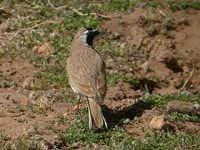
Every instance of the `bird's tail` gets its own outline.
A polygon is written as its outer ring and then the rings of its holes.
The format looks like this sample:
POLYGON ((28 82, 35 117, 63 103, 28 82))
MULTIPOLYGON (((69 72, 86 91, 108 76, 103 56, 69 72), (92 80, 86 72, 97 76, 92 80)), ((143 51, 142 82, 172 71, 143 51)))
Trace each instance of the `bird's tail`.
POLYGON ((104 129, 104 127, 107 128, 107 123, 104 117, 102 112, 101 107, 98 103, 91 98, 88 98, 88 102, 89 116, 89 128, 95 129, 99 129, 103 127, 104 129))

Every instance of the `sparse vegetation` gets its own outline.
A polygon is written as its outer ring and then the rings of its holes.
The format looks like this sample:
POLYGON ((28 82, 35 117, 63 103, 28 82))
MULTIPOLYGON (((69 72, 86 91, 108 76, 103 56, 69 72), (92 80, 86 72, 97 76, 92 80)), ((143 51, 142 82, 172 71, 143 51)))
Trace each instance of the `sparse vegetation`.
POLYGON ((173 100, 189 101, 190 102, 196 103, 200 103, 200 99, 199 94, 195 95, 184 94, 180 94, 164 95, 153 94, 151 95, 145 99, 145 102, 151 105, 152 106, 162 107, 166 105, 169 102, 173 100))
POLYGON ((175 148, 180 149, 186 148, 191 149, 196 149, 200 148, 200 145, 199 136, 189 136, 185 134, 181 134, 181 133, 176 135, 170 132, 152 132, 146 133, 146 142, 142 142, 134 138, 121 128, 116 126, 112 129, 110 129, 107 131, 99 133, 91 132, 93 131, 88 130, 87 125, 88 125, 86 120, 77 122, 73 127, 72 127, 68 129, 64 132, 61 132, 57 131, 59 138, 66 147, 73 144, 77 145, 81 147, 86 145, 90 147, 95 147, 97 143, 101 145, 105 145, 104 148, 113 149, 133 149, 133 148, 138 150, 140 149, 144 149, 151 150, 152 148, 157 149, 177 149, 175 148))
MULTIPOLYGON (((74 97, 69 89, 68 79, 65 71, 66 57, 68 56, 73 36, 77 29, 85 25, 89 27, 104 27, 105 19, 121 27, 129 29, 133 27, 131 20, 137 19, 132 16, 127 17, 127 14, 133 11, 137 7, 148 9, 145 13, 139 13, 140 17, 135 23, 139 24, 141 30, 147 34, 151 40, 143 39, 139 46, 135 45, 135 41, 139 39, 139 32, 131 39, 134 33, 129 34, 127 30, 125 34, 115 33, 111 33, 113 27, 109 26, 104 29, 105 34, 103 38, 103 44, 97 44, 99 51, 106 59, 113 57, 121 59, 118 63, 120 67, 125 66, 123 69, 117 67, 107 73, 107 78, 108 86, 113 86, 120 81, 130 84, 135 89, 143 94, 147 93, 150 86, 156 88, 154 84, 150 82, 151 79, 161 86, 170 86, 171 82, 176 82, 176 87, 183 87, 183 91, 193 91, 188 94, 156 94, 155 92, 143 98, 145 103, 150 106, 153 111, 159 109, 159 113, 163 114, 166 104, 173 100, 189 101, 195 103, 200 103, 199 86, 195 87, 191 84, 197 80, 192 81, 187 77, 190 73, 190 62, 187 62, 180 56, 181 63, 179 64, 181 71, 177 72, 169 67, 167 68, 168 74, 163 78, 155 74, 160 68, 155 71, 148 61, 157 61, 165 66, 170 65, 170 57, 166 53, 170 52, 174 52, 176 41, 174 45, 175 33, 180 32, 186 34, 182 30, 185 26, 189 26, 191 22, 184 18, 177 22, 170 16, 161 11, 163 7, 169 7, 172 11, 187 10, 191 9, 200 10, 200 0, 195 0, 191 1, 187 0, 179 1, 170 0, 166 1, 169 6, 163 6, 161 0, 114 0, 98 1, 100 0, 88 1, 84 0, 78 1, 71 0, 67 1, 61 0, 35 0, 31 1, 25 0, 2 0, 0 3, 0 59, 7 59, 7 65, 3 66, 4 60, 0 65, 0 98, 5 99, 6 103, 4 103, 0 100, 0 117, 10 118, 23 126, 27 122, 27 118, 42 121, 46 130, 46 124, 51 125, 51 134, 57 135, 60 148, 83 148, 124 149, 134 149, 138 150, 143 149, 149 150, 156 149, 162 150, 175 149, 200 149, 200 135, 189 134, 185 132, 157 131, 152 131, 148 130, 142 125, 150 123, 139 120, 143 112, 136 117, 133 116, 128 125, 136 124, 138 131, 133 132, 129 132, 126 125, 116 126, 112 127, 105 131, 99 133, 93 132, 88 129, 88 112, 83 101, 81 109, 77 114, 69 104, 69 108, 63 108, 62 103, 75 104, 76 102, 74 97), (25 72, 22 76, 17 74, 26 69, 27 65, 20 71, 15 70, 9 73, 8 68, 12 69, 21 65, 14 62, 18 59, 25 60, 32 64, 38 71, 33 75, 36 80, 32 89, 22 89, 21 85, 29 72, 25 72), (38 55, 33 52, 33 48, 48 41, 54 48, 53 52, 47 55, 38 55), (160 55, 159 47, 165 44, 167 45, 164 58, 160 57, 156 60, 156 55, 160 55), (155 39, 161 45, 155 46, 149 44, 155 39), (114 20, 118 18, 122 19, 125 15, 128 22, 118 21, 114 20), (150 84, 143 83, 143 78, 139 78, 140 75, 149 80, 150 84), (147 69, 140 67, 145 61, 148 64, 147 69), (30 93, 35 91, 39 92, 39 96, 30 95, 30 93), (185 80, 174 80, 183 74, 185 80), (161 19, 155 15, 151 15, 156 12, 161 14, 161 19), (48 120, 43 119, 37 117, 45 116, 51 118, 48 120), (27 94, 20 94, 21 90, 29 93, 27 94), (139 76, 136 76, 135 72, 139 72, 139 76), (48 95, 49 90, 54 91, 48 95), (171 76, 175 72, 177 76, 171 76), (168 78, 172 79, 168 84, 168 78), (55 90, 64 91, 59 93, 55 90), (160 35, 159 39, 155 38, 160 35), (3 92, 8 89, 7 93, 3 92), (15 96, 20 93, 19 97, 15 96)), ((22 137, 14 139, 8 135, 2 130, 0 133, 0 149, 5 150, 9 149, 14 150, 33 150, 42 149, 38 142, 31 137, 22 137)), ((166 116, 169 122, 174 123, 179 122, 183 123, 188 122, 200 123, 199 117, 175 112, 166 116)), ((194 75, 198 75, 198 59, 193 68, 197 70, 194 75)), ((116 101, 122 105, 123 100, 116 101)), ((50 143, 51 147, 57 145, 54 143, 50 143)), ((39 134, 46 134, 45 131, 39 134)), ((115 32, 122 29, 118 28, 115 32)), ((101 39, 97 42, 102 43, 101 39)), ((0 124, 3 128, 4 123, 0 124)))
POLYGON ((174 122, 179 121, 185 122, 189 121, 194 122, 200 122, 200 120, 198 116, 194 116, 186 114, 178 113, 179 112, 175 112, 173 113, 168 116, 170 121, 173 121, 171 122, 175 121, 174 122))
POLYGON ((179 2, 171 0, 168 0, 168 4, 170 8, 174 11, 176 11, 186 9, 192 9, 190 8, 199 10, 200 8, 200 1, 198 0, 191 0, 193 1, 188 0, 184 0, 179 2))

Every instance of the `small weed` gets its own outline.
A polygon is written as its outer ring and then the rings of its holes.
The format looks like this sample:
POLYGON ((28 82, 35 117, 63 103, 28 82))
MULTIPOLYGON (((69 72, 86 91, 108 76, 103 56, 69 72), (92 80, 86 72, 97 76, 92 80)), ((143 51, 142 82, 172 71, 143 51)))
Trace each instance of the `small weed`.
POLYGON ((110 2, 112 3, 107 3, 107 4, 103 6, 103 10, 112 11, 124 11, 134 7, 135 6, 137 2, 133 0, 114 0, 112 1, 110 2))
POLYGON ((174 122, 175 121, 188 122, 186 121, 196 122, 200 122, 200 118, 197 116, 191 116, 187 114, 177 113, 179 112, 174 112, 168 116, 169 121, 174 122))
POLYGON ((125 75, 120 75, 113 73, 108 73, 107 76, 107 81, 109 85, 111 85, 115 84, 120 80, 126 82, 124 83, 129 83, 131 85, 135 87, 140 87, 141 84, 139 79, 134 76, 132 77, 128 77, 125 75))
POLYGON ((62 114, 58 114, 57 117, 57 121, 59 124, 63 124, 67 122, 67 118, 63 115, 62 114))
POLYGON ((119 41, 111 40, 110 40, 101 47, 99 47, 99 51, 101 51, 104 55, 119 56, 124 56, 124 52, 123 54, 124 49, 121 45, 119 41))
POLYGON ((17 140, 12 140, 12 142, 7 142, 3 148, 3 149, 18 150, 36 150, 40 149, 40 146, 35 142, 30 140, 24 139, 15 139, 17 140))
POLYGON ((147 1, 147 6, 151 8, 161 8, 162 6, 160 2, 158 1, 160 0, 152 0, 148 2, 147 1))
POLYGON ((43 71, 39 72, 38 76, 39 80, 40 78, 43 84, 43 87, 47 88, 51 86, 52 88, 52 86, 56 88, 65 87, 68 85, 68 79, 65 72, 58 72, 52 71, 50 72, 43 71))
POLYGON ((40 98, 40 102, 38 104, 36 103, 31 103, 27 106, 26 110, 30 112, 31 113, 37 113, 42 114, 40 113, 45 114, 46 114, 47 111, 51 109, 51 105, 53 102, 53 100, 49 99, 47 98, 49 97, 43 96, 40 98))
POLYGON ((0 131, 0 149, 3 150, 36 150, 40 149, 40 148, 36 142, 30 140, 24 139, 16 139, 12 140, 8 137, 5 135, 3 131, 0 131))
POLYGON ((168 132, 152 132, 148 134, 146 138, 147 142, 144 143, 140 142, 135 143, 133 148, 135 149, 139 149, 152 150, 152 149, 156 150, 160 150, 160 149, 164 150, 173 149, 199 149, 200 147, 200 141, 199 136, 193 135, 179 134, 175 134, 168 132))
POLYGON ((200 103, 200 96, 199 94, 195 95, 182 94, 178 95, 177 94, 167 95, 163 95, 154 94, 150 95, 147 99, 146 97, 145 102, 151 105, 152 106, 164 107, 164 105, 165 105, 169 102, 173 100, 180 100, 193 102, 200 103))
POLYGON ((5 135, 4 131, 0 130, 0 149, 3 149, 3 147, 8 139, 10 139, 5 135))
POLYGON ((121 78, 119 75, 112 73, 107 73, 107 84, 110 85, 116 84, 121 78))
POLYGON ((180 2, 178 2, 173 0, 169 0, 167 1, 169 6, 171 9, 171 10, 176 11, 180 10, 191 9, 191 8, 194 9, 199 10, 200 8, 200 1, 198 0, 191 0, 193 1, 189 0, 184 0, 180 2))
POLYGON ((136 77, 135 76, 131 77, 124 76, 123 79, 124 82, 127 83, 128 83, 133 86, 137 88, 139 88, 141 86, 141 82, 140 79, 139 79, 136 77))

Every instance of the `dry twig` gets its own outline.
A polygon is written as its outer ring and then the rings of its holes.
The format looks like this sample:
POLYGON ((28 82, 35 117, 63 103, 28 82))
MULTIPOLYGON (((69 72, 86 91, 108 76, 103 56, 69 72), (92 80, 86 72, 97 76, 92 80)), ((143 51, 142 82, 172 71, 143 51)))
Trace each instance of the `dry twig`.
POLYGON ((36 28, 45 24, 48 24, 59 23, 54 20, 47 20, 43 22, 42 22, 31 27, 25 28, 23 28, 19 30, 15 33, 14 34, 9 40, 12 40, 15 36, 16 38, 17 34, 20 34, 18 33, 22 32, 36 28))
POLYGON ((101 14, 93 13, 85 14, 81 12, 74 8, 72 10, 77 14, 81 16, 88 16, 88 15, 101 18, 105 19, 109 19, 114 17, 112 16, 108 16, 101 14))
POLYGON ((190 75, 184 83, 182 87, 181 86, 180 91, 183 91, 188 83, 191 79, 192 78, 194 73, 194 68, 190 73, 190 75))

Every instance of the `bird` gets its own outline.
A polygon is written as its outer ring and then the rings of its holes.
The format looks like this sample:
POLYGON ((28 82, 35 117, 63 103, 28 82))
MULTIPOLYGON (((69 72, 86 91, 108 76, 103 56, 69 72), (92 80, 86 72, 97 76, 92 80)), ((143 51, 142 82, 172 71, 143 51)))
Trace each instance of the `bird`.
POLYGON ((66 69, 69 79, 69 83, 74 93, 76 93, 78 100, 80 100, 80 96, 86 97, 88 107, 89 115, 89 129, 97 130, 101 130, 107 128, 107 123, 104 116, 102 111, 102 107, 104 104, 104 99, 106 94, 107 88, 105 65, 103 58, 97 50, 93 48, 93 39, 100 33, 97 29, 85 28, 81 27, 75 35, 71 46, 69 55, 67 59, 66 65, 66 69))

